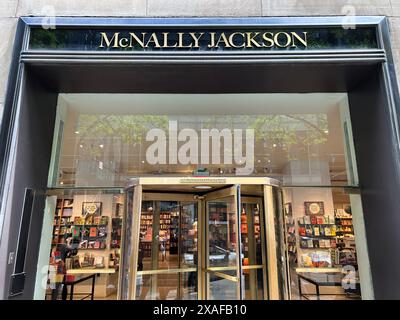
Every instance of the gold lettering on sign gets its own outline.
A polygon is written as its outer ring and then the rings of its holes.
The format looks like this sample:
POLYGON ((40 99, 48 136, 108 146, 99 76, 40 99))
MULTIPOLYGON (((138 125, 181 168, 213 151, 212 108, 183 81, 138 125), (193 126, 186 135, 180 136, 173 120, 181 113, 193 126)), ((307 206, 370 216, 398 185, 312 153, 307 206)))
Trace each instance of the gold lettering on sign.
POLYGON ((285 32, 279 32, 274 35, 274 43, 279 47, 284 48, 289 46, 291 42, 291 38, 289 34, 285 32), (286 38, 286 42, 283 42, 285 44, 282 44, 282 39, 283 37, 283 41, 285 41, 285 36, 286 38), (283 35, 284 37, 281 36, 283 35))
POLYGON ((217 45, 215 45, 215 40, 216 32, 210 32, 210 41, 208 45, 208 48, 213 48, 217 45))
POLYGON ((178 32, 178 48, 191 48, 192 46, 192 44, 186 45, 185 47, 184 42, 184 33, 182 32, 178 32))
POLYGON ((308 44, 307 39, 307 32, 291 32, 279 31, 275 32, 269 31, 261 33, 252 31, 246 32, 235 31, 235 32, 178 32, 174 33, 168 32, 155 33, 142 32, 140 33, 130 32, 122 36, 120 31, 110 34, 104 32, 100 32, 100 41, 99 48, 134 48, 138 47, 145 48, 166 48, 171 49, 175 48, 182 49, 200 48, 200 39, 203 47, 210 49, 217 48, 271 48, 275 47, 284 48, 292 48, 303 47, 307 48, 308 44))
POLYGON ((146 47, 149 47, 150 44, 153 43, 155 48, 159 48, 161 47, 158 40, 156 33, 152 33, 149 38, 146 44, 146 47))
POLYGON ((113 37, 110 39, 108 38, 106 33, 105 32, 101 32, 101 42, 99 47, 101 48, 105 46, 104 45, 103 40, 108 48, 109 46, 110 48, 112 41, 114 41, 114 45, 111 46, 118 49, 118 45, 119 31, 118 33, 114 33, 113 37))
POLYGON ((192 47, 197 48, 199 48, 199 41, 204 34, 204 32, 199 33, 197 37, 196 34, 197 33, 191 32, 188 34, 191 36, 194 41, 194 46, 192 47))
POLYGON ((145 44, 144 37, 145 33, 142 33, 142 38, 140 39, 135 33, 131 32, 130 35, 130 47, 133 47, 133 42, 135 42, 139 44, 142 48, 145 48, 145 44))
POLYGON ((245 43, 244 41, 245 37, 244 33, 240 32, 235 32, 231 34, 230 35, 228 39, 231 46, 235 48, 241 48, 245 47, 245 43), (235 36, 237 39, 239 35, 243 43, 239 44, 235 44, 235 36))
POLYGON ((220 43, 222 43, 224 48, 229 48, 232 46, 229 43, 229 42, 225 34, 226 33, 221 33, 220 37, 218 39, 218 41, 217 41, 215 46, 218 47, 220 46, 220 43))
POLYGON ((295 39, 296 39, 300 42, 301 42, 303 46, 307 47, 307 32, 303 32, 303 37, 305 38, 301 38, 296 32, 291 32, 292 40, 292 47, 298 47, 295 44, 295 39))
POLYGON ((265 47, 270 48, 274 46, 273 33, 271 32, 265 32, 263 35, 263 41, 264 39, 263 47, 265 47))
POLYGON ((261 45, 254 39, 261 33, 259 32, 254 33, 250 32, 247 32, 246 34, 247 38, 246 45, 247 48, 252 48, 253 46, 257 47, 261 47, 261 45))
POLYGON ((169 34, 171 33, 167 32, 163 32, 162 35, 163 33, 163 48, 175 48, 177 45, 177 43, 175 43, 172 45, 168 44, 169 34))

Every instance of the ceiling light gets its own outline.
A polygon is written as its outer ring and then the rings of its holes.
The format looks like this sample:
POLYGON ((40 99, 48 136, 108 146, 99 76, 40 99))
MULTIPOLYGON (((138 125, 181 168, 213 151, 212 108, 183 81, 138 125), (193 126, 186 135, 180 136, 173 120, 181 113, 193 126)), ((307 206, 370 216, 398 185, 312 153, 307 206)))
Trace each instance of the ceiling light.
POLYGON ((104 145, 102 144, 99 145, 100 148, 104 148, 104 145))
POLYGON ((83 148, 83 145, 81 144, 78 146, 81 148, 83 148))
POLYGON ((198 185, 193 187, 196 189, 212 189, 212 187, 211 186, 203 185, 198 185))
POLYGON ((78 134, 79 134, 79 131, 76 131, 73 133, 78 134))

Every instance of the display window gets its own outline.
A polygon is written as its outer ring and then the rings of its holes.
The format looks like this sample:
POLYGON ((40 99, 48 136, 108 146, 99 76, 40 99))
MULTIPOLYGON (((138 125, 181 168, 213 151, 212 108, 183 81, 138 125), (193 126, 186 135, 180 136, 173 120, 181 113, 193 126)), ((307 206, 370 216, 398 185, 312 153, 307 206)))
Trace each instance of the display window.
POLYGON ((300 300, 305 299, 311 300, 320 299, 336 300, 345 299, 361 299, 361 281, 364 269, 358 267, 363 260, 363 253, 365 241, 362 236, 363 218, 358 206, 361 200, 355 191, 338 188, 301 188, 283 188, 285 230, 287 245, 287 256, 289 264, 289 275, 291 279, 291 298, 300 300))
MULTIPOLYGON (((121 246, 124 221, 124 197, 116 190, 51 190, 48 195, 46 203, 46 214, 52 216, 52 220, 46 222, 43 227, 42 241, 51 236, 50 249, 50 256, 48 262, 48 276, 46 284, 45 298, 50 300, 98 299, 116 299, 117 295, 121 256, 121 246)), ((44 250, 44 243, 41 249, 44 250)))
POLYGON ((51 187, 110 186, 124 187, 130 177, 156 174, 160 175, 255 176, 267 176, 280 180, 286 185, 330 185, 334 183, 342 185, 357 185, 347 93, 310 93, 306 94, 59 94, 58 102, 53 150, 53 161, 51 187))
POLYGON ((57 28, 42 28, 43 18, 25 16, 19 20, 1 132, 2 162, 0 223, 4 234, 0 245, 5 280, 0 285, 4 297, 12 299, 119 299, 123 300, 234 299, 384 299, 398 296, 399 275, 392 266, 398 262, 396 243, 398 199, 392 192, 399 189, 397 118, 398 97, 387 18, 354 16, 356 28, 343 29, 342 17, 240 18, 145 18, 57 17, 57 28), (271 29, 276 38, 271 46, 264 46, 271 29), (249 39, 249 46, 243 47, 238 29, 249 39))
POLYGON ((357 178, 347 93, 311 93, 307 94, 74 94, 59 94, 49 181, 47 209, 54 212, 46 296, 50 299, 134 299, 138 300, 257 299, 284 299, 357 298, 361 296, 350 196, 332 185, 356 189, 357 178), (351 272, 356 284, 354 290, 344 290, 342 283, 351 272), (263 180, 266 175, 273 180, 272 184, 263 180), (127 185, 136 180, 132 191, 127 185))

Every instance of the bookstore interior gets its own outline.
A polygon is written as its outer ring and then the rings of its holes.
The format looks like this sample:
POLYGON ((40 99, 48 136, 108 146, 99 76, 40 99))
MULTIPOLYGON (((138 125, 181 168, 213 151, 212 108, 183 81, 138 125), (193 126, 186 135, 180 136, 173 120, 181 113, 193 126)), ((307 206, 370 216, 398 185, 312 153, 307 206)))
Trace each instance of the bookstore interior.
POLYGON ((357 177, 347 93, 309 93, 298 94, 59 94, 51 166, 40 248, 38 271, 46 270, 46 287, 36 285, 36 296, 48 299, 159 299, 164 300, 187 299, 361 299, 367 257, 361 200, 357 186, 357 177), (221 155, 221 161, 204 161, 204 130, 216 130, 221 133, 221 144, 211 153, 221 155), (241 157, 230 154, 222 142, 234 144, 241 157), (237 174, 244 167, 252 169, 249 175, 237 174), (245 136, 237 148, 237 131, 245 136), (249 136, 254 138, 253 146, 247 144, 249 136))

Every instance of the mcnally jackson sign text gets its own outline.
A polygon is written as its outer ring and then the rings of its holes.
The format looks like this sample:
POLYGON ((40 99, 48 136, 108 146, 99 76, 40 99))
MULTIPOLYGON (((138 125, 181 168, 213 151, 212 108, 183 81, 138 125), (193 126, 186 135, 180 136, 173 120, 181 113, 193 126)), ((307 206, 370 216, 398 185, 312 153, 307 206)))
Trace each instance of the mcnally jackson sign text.
POLYGON ((235 49, 252 48, 307 48, 307 32, 287 31, 243 31, 215 32, 197 31, 199 32, 129 32, 125 33, 119 32, 100 32, 99 48, 130 48, 171 49, 197 49, 201 48, 206 49, 220 48, 224 49, 229 48, 235 49))
POLYGON ((147 51, 197 51, 201 52, 224 51, 272 51, 277 50, 291 51, 314 50, 375 49, 379 47, 377 43, 376 32, 373 27, 360 26, 355 29, 344 29, 340 26, 286 27, 245 26, 223 27, 202 25, 186 27, 172 26, 128 26, 120 28, 110 26, 94 27, 61 27, 54 29, 32 28, 30 33, 29 50, 96 51, 130 51, 134 52, 147 51))

